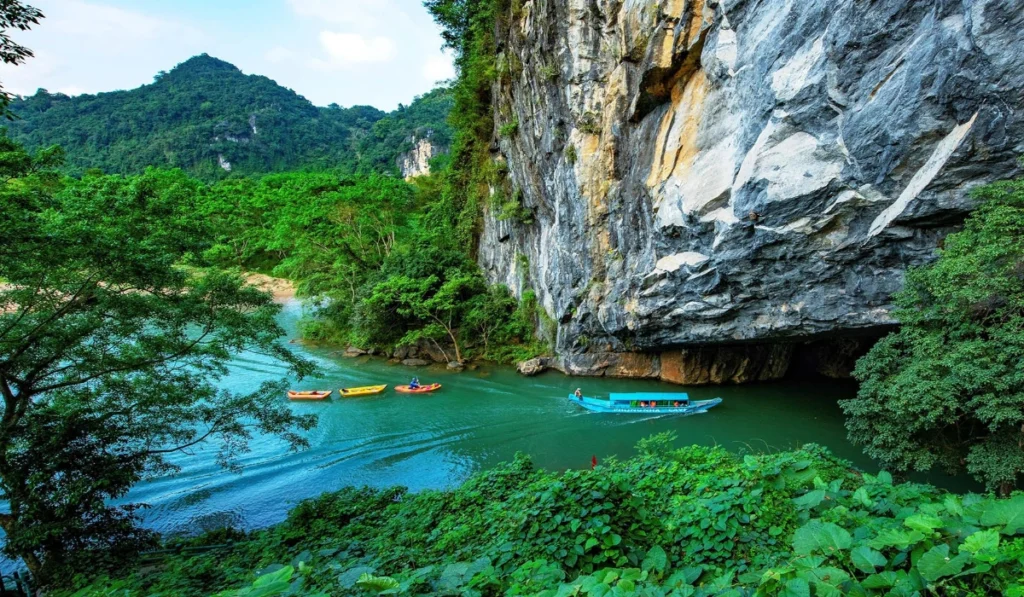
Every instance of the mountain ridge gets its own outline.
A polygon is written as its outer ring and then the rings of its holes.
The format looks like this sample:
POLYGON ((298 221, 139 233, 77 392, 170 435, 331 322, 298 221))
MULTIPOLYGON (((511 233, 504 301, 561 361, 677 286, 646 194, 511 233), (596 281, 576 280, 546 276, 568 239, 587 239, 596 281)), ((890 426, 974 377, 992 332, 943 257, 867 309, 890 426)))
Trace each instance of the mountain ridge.
POLYGON ((295 170, 323 170, 397 172, 400 155, 413 148, 417 140, 428 136, 437 147, 446 147, 451 135, 446 120, 451 103, 450 91, 440 87, 389 113, 367 106, 316 106, 304 97, 263 75, 245 74, 233 64, 202 53, 156 75, 151 83, 136 88, 73 97, 44 90, 12 102, 12 109, 19 119, 9 124, 10 135, 31 150, 59 143, 68 151, 67 172, 78 175, 94 167, 110 173, 136 174, 149 166, 179 167, 205 179, 221 178, 231 173, 254 174, 295 170))

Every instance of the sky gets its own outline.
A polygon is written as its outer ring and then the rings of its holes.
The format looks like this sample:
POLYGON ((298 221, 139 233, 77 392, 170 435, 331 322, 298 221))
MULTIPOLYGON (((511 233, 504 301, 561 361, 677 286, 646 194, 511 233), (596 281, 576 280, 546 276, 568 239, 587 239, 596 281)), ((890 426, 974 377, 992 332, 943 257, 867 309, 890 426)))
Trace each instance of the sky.
POLYGON ((451 54, 443 51, 439 30, 419 0, 26 0, 47 16, 32 32, 9 32, 13 39, 35 51, 35 56, 19 67, 0 65, 0 82, 8 92, 29 96, 40 88, 72 95, 133 88, 151 82, 158 72, 167 71, 192 56, 204 53, 230 62, 247 74, 265 75, 319 105, 370 105, 388 111, 433 88, 437 82, 454 77, 451 54))

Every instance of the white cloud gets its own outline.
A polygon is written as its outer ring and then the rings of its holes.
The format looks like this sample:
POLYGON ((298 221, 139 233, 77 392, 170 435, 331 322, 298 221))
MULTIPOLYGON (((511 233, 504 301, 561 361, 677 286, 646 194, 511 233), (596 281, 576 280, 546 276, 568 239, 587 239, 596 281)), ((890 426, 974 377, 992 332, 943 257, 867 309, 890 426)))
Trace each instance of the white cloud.
POLYGON ((446 50, 445 52, 427 59, 422 68, 422 73, 425 79, 432 83, 453 78, 456 74, 453 62, 453 56, 451 52, 446 50))
POLYGON ((280 64, 293 61, 298 56, 295 52, 282 46, 277 46, 269 50, 265 55, 265 59, 272 64, 280 64))
POLYGON ((339 66, 348 66, 358 64, 387 62, 393 59, 396 52, 395 44, 390 38, 382 36, 366 37, 359 34, 328 31, 322 31, 320 35, 320 42, 330 59, 330 63, 339 66))
POLYGON ((56 7, 47 11, 48 17, 43 23, 46 28, 59 33, 79 38, 89 38, 102 49, 119 51, 144 41, 163 39, 172 39, 178 42, 186 41, 193 42, 201 40, 203 36, 199 30, 187 24, 170 19, 151 16, 143 13, 114 6, 77 0, 61 0, 53 3, 56 7))
POLYGON ((405 12, 398 8, 392 0, 287 0, 295 13, 301 16, 336 24, 356 25, 361 28, 370 28, 385 24, 397 18, 407 18, 405 12))

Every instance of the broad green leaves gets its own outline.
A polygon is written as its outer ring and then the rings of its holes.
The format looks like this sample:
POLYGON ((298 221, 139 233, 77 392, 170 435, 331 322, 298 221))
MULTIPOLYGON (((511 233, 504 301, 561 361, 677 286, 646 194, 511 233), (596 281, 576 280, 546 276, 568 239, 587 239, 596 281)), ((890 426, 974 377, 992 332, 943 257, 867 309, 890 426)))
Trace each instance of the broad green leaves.
POLYGON ((852 541, 850 533, 833 523, 824 522, 813 520, 794 532, 794 551, 798 554, 811 554, 818 553, 826 555, 831 555, 850 548, 852 541))
POLYGON ((986 503, 980 517, 980 522, 987 526, 1002 526, 1001 533, 1008 535, 1014 535, 1024 528, 1024 495, 1019 495, 1007 500, 998 500, 986 503))
POLYGON ((879 568, 885 566, 887 559, 879 552, 866 545, 860 545, 851 550, 851 559, 854 565, 861 571, 867 573, 873 573, 879 568))
POLYGON ((934 516, 923 514, 915 514, 904 520, 904 525, 915 531, 923 534, 927 534, 942 526, 942 520, 934 516))
POLYGON ((925 580, 934 581, 946 576, 950 576, 960 573, 970 560, 970 556, 963 554, 950 557, 949 545, 942 544, 932 548, 922 555, 917 564, 917 568, 925 580))
MULTIPOLYGON (((1019 577, 1020 542, 999 534, 1008 520, 1001 505, 1015 501, 968 495, 956 498, 929 486, 896 483, 851 474, 819 452, 806 451, 739 458, 720 450, 695 447, 674 450, 657 439, 644 442, 641 454, 627 461, 609 460, 600 469, 550 473, 535 469, 525 457, 471 477, 463 486, 448 491, 396 494, 374 489, 351 489, 300 505, 286 523, 259 534, 250 553, 277 559, 306 547, 317 570, 303 579, 311 589, 362 591, 368 597, 389 584, 357 588, 357 580, 366 574, 395 580, 383 594, 448 594, 546 597, 660 595, 687 597, 736 595, 839 596, 909 596, 931 592, 946 594, 1013 594, 1013 580, 1019 577), (816 474, 797 485, 775 483, 796 462, 807 460, 816 474), (812 483, 831 497, 810 510, 801 510, 793 500, 812 483), (837 471, 845 485, 863 481, 865 485, 844 490, 826 471, 837 471), (307 546, 308 541, 334 547, 326 551, 307 546), (875 505, 867 511, 861 499, 866 495, 875 505)), ((230 570, 243 569, 246 560, 232 556, 210 562, 232 579, 230 570)), ((159 588, 195 582, 172 576, 159 588)))
POLYGON ((962 552, 966 551, 972 554, 977 554, 981 552, 994 550, 998 548, 1000 541, 999 532, 993 529, 983 531, 979 531, 967 537, 959 550, 962 552))

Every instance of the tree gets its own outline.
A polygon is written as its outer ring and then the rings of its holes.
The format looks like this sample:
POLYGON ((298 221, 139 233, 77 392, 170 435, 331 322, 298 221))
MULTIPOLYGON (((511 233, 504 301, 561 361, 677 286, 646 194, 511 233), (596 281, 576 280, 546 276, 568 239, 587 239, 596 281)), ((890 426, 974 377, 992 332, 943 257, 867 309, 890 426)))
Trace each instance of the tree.
POLYGON ((966 471, 992 489, 1007 493, 1019 482, 1024 471, 1024 241, 1024 180, 995 183, 977 192, 981 205, 967 220, 963 231, 949 236, 936 263, 908 272, 905 289, 895 296, 895 316, 902 328, 884 338, 857 365, 855 376, 862 382, 857 398, 840 402, 848 418, 849 439, 864 446, 868 454, 898 471, 925 471, 939 465, 952 473, 966 471))
MULTIPOLYGON (((6 0, 0 4, 0 59, 4 64, 15 65, 20 65, 33 56, 33 51, 13 41, 8 35, 8 31, 15 29, 22 31, 28 31, 33 25, 37 25, 44 16, 41 11, 18 0, 6 0)), ((13 120, 13 115, 9 108, 13 96, 0 86, 0 113, 9 120, 13 120)))
POLYGON ((442 339, 450 340, 454 349, 455 361, 463 361, 458 331, 472 298, 487 289, 482 278, 477 271, 448 270, 443 281, 434 275, 425 278, 393 277, 373 288, 373 292, 364 302, 372 310, 383 312, 393 311, 401 316, 418 322, 399 341, 400 345, 410 345, 424 339, 432 342, 447 357, 447 353, 437 341, 442 339))
POLYGON ((136 506, 110 506, 108 500, 123 497, 138 480, 176 468, 170 456, 210 440, 219 440, 219 459, 224 466, 234 466, 254 431, 278 435, 297 448, 306 442, 300 431, 313 427, 315 419, 293 415, 283 400, 283 383, 268 383, 252 393, 240 394, 215 387, 231 356, 246 350, 277 357, 299 376, 312 372, 312 364, 291 353, 277 341, 282 332, 274 320, 278 310, 267 294, 247 286, 235 274, 184 267, 209 247, 210 229, 199 209, 206 187, 178 171, 151 170, 139 177, 91 176, 79 181, 58 178, 52 171, 57 150, 33 158, 4 136, 0 138, 0 234, 4 238, 0 258, 0 399, 0 492, 9 510, 0 520, 6 534, 5 553, 22 559, 39 582, 47 583, 84 558, 95 563, 97 554, 111 554, 111 548, 145 544, 149 537, 137 528, 136 506))

